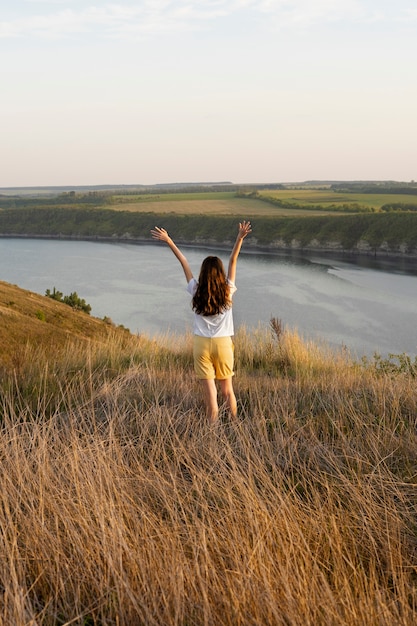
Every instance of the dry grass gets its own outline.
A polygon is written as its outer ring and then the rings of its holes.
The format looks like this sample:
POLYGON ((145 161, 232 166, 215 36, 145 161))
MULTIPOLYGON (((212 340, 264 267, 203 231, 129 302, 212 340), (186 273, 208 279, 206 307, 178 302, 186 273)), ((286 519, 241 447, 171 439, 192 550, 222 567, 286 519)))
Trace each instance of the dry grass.
POLYGON ((226 199, 200 198, 185 198, 177 199, 171 196, 167 199, 155 200, 155 199, 126 202, 111 205, 112 210, 117 210, 147 213, 151 212, 158 214, 174 213, 182 215, 207 215, 228 216, 233 215, 240 219, 242 215, 283 217, 288 215, 297 216, 330 215, 328 211, 298 209, 297 207, 286 209, 252 198, 231 197, 226 199))
POLYGON ((159 214, 172 213, 176 213, 184 215, 235 215, 239 217, 243 214, 268 215, 275 215, 277 210, 268 206, 264 202, 252 199, 236 198, 221 199, 203 198, 199 199, 191 198, 190 199, 184 198, 180 200, 175 198, 170 199, 156 200, 154 199, 120 203, 112 205, 112 210, 119 210, 137 212, 151 212, 159 214))
POLYGON ((127 342, 131 341, 123 330, 83 312, 74 310, 69 306, 46 297, 23 289, 15 285, 0 281, 0 377, 11 368, 19 371, 26 369, 30 360, 59 360, 68 356, 68 344, 77 345, 84 351, 89 343, 106 342, 110 336, 124 337, 127 342))
POLYGON ((236 338, 237 366, 236 389, 241 417, 231 424, 225 414, 216 428, 210 430, 204 418, 199 393, 191 371, 191 337, 165 337, 163 341, 138 340, 129 346, 114 337, 86 348, 70 346, 53 367, 47 359, 31 360, 26 373, 3 380, 1 439, 0 623, 7 625, 82 624, 119 625, 384 625, 416 623, 416 545, 417 397, 414 380, 405 374, 381 375, 352 363, 347 354, 336 355, 304 342, 274 321, 272 328, 251 333, 242 330, 236 338))

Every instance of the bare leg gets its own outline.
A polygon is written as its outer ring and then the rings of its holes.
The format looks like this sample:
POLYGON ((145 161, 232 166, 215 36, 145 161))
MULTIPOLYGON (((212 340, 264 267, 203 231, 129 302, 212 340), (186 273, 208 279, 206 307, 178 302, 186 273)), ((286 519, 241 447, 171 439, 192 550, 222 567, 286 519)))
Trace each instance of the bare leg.
POLYGON ((206 413, 209 420, 210 424, 214 424, 218 418, 218 412, 217 389, 216 384, 214 379, 206 380, 206 379, 201 380, 204 396, 206 408, 206 413))
POLYGON ((229 410, 232 418, 237 418, 237 403, 233 387, 232 377, 225 379, 219 381, 222 394, 225 400, 229 410))

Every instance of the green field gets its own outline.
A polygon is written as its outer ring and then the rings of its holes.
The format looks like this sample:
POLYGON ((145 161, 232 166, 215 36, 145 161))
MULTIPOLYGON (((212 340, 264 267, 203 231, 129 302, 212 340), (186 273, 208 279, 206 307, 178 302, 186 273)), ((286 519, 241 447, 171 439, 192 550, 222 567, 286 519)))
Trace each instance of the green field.
POLYGON ((215 192, 194 192, 184 193, 180 192, 162 193, 128 195, 126 194, 115 194, 113 198, 115 202, 131 202, 135 203, 140 202, 160 202, 183 201, 187 202, 197 200, 228 200, 236 195, 234 191, 225 191, 215 192))
POLYGON ((112 196, 111 205, 113 209, 136 212, 175 213, 183 215, 216 215, 298 217, 303 216, 340 215, 341 209, 352 212, 380 211, 382 206, 392 203, 417 204, 417 196, 411 194, 359 193, 337 192, 331 189, 284 189, 274 190, 269 189, 237 195, 235 191, 175 193, 124 195, 120 194, 112 196), (274 201, 284 202, 286 206, 278 206, 274 201))
POLYGON ((374 213, 387 210, 387 205, 396 205, 396 209, 417 211, 417 198, 415 186, 376 185, 366 186, 351 185, 340 189, 324 185, 298 188, 279 188, 260 186, 245 186, 223 189, 196 189, 184 187, 179 189, 149 189, 142 191, 135 189, 131 190, 113 189, 66 191, 55 193, 51 189, 49 195, 42 195, 23 193, 0 195, 0 209, 57 208, 71 207, 76 208, 92 207, 111 209, 118 211, 165 214, 170 213, 191 216, 209 215, 216 216, 257 217, 290 217, 336 215, 343 213, 374 213))
POLYGON ((154 212, 159 214, 170 213, 175 213, 183 215, 231 215, 240 217, 251 216, 285 216, 320 215, 329 214, 328 210, 297 208, 287 208, 275 206, 262 200, 250 197, 238 197, 235 192, 205 192, 201 193, 183 193, 151 194, 133 196, 123 195, 113 196, 111 208, 118 210, 147 213, 154 212))
POLYGON ((378 210, 384 205, 392 203, 405 203, 417 205, 417 196, 410 194, 364 193, 350 193, 342 192, 338 193, 333 190, 313 189, 286 189, 282 190, 262 190, 257 193, 261 197, 275 199, 293 203, 294 207, 307 204, 316 205, 320 204, 324 207, 331 205, 358 204, 362 206, 371 207, 378 210))

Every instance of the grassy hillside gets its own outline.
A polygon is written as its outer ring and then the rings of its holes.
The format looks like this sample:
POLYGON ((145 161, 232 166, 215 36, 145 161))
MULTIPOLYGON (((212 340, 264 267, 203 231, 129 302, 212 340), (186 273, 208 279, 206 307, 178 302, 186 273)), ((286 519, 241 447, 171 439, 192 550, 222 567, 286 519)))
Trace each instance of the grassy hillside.
POLYGON ((115 328, 110 324, 44 296, 39 295, 10 284, 0 281, 0 371, 10 371, 14 368, 20 369, 24 367, 29 355, 33 355, 37 351, 43 353, 44 357, 59 360, 60 356, 67 351, 69 344, 79 344, 80 348, 85 346, 91 342, 96 343, 106 342, 111 335, 127 335, 126 331, 115 328))
MULTIPOLYGON (((14 330, 14 348, 25 352, 17 367, 4 368, 0 383, 1 401, 0 473, 0 623, 17 626, 70 624, 183 626, 191 624, 226 626, 246 625, 383 626, 416 624, 417 617, 416 517, 417 427, 416 365, 403 354, 395 359, 355 363, 346 352, 333 353, 324 346, 305 342, 274 320, 270 327, 249 333, 242 328, 236 338, 236 388, 240 419, 231 423, 223 411, 217 428, 209 429, 201 407, 200 391, 192 372, 191 336, 167 336, 153 341, 121 331, 108 332, 105 324, 62 305, 2 283, 1 316, 14 330), (47 321, 37 319, 37 310, 42 309, 47 321)), ((9 333, 2 334, 3 354, 13 347, 4 345, 9 333)))

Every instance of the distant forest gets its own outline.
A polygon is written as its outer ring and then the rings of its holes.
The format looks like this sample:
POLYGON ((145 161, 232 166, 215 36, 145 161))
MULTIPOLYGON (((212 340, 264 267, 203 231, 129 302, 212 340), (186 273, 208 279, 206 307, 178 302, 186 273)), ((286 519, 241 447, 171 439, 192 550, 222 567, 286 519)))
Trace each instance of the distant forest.
MULTIPOLYGON (((288 209, 287 214, 263 215, 245 215, 248 219, 257 220, 250 246, 272 250, 288 247, 294 248, 335 246, 347 251, 365 251, 415 255, 417 247, 417 203, 412 203, 412 197, 417 195, 417 185, 413 183, 335 182, 324 184, 301 183, 297 185, 272 184, 268 185, 235 185, 224 183, 177 185, 161 185, 148 187, 104 186, 100 189, 67 190, 49 195, 0 195, 0 235, 122 240, 141 242, 150 240, 149 232, 156 222, 163 223, 167 229, 174 229, 179 242, 193 244, 226 244, 224 232, 233 232, 237 217, 229 215, 191 214, 181 215, 181 202, 175 203, 180 208, 158 215, 146 206, 140 210, 123 210, 124 197, 133 196, 130 202, 142 204, 141 195, 170 194, 174 199, 179 194, 200 193, 212 197, 214 193, 231 192, 237 197, 253 197, 288 209), (280 200, 279 195, 289 189, 296 190, 324 190, 331 197, 340 192, 340 203, 330 203, 326 200, 325 206, 292 198, 280 200), (376 209, 347 202, 342 194, 370 194, 391 196, 390 201, 376 209), (353 213, 349 215, 300 215, 300 210, 313 211, 353 213), (393 202, 392 195, 409 197, 407 201, 393 202), (260 194, 266 190, 274 190, 277 197, 260 194)), ((301 191, 301 197, 305 198, 305 191, 301 191)))
MULTIPOLYGON (((156 222, 161 223, 168 229, 175 230, 177 240, 188 244, 225 243, 225 232, 234 232, 236 218, 205 215, 195 216, 184 216, 172 214, 137 213, 104 209, 44 208, 43 209, 0 210, 0 234, 8 235, 96 239, 135 241, 141 242, 150 240, 149 232, 156 222)), ((284 218, 256 217, 256 229, 248 245, 267 248, 275 247, 280 242, 290 247, 295 240, 301 247, 308 247, 314 239, 322 247, 329 242, 339 242, 343 250, 352 250, 364 241, 375 251, 385 243, 393 251, 398 251, 401 245, 404 252, 412 252, 417 246, 417 213, 408 212, 312 217, 284 218)))

